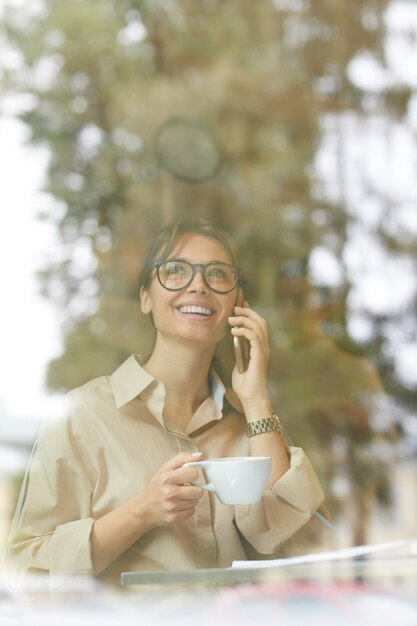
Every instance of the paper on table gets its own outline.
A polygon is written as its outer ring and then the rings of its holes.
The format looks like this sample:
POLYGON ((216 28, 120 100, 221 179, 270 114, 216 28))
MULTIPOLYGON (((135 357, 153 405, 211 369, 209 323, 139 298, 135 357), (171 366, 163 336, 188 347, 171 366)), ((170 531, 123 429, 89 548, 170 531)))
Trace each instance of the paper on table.
MULTIPOLYGON (((231 564, 233 568, 248 568, 259 569, 277 567, 283 567, 291 565, 333 560, 351 559, 405 546, 411 541, 401 540, 391 542, 358 546, 338 550, 307 554, 287 558, 268 560, 244 561, 235 561, 231 564)), ((417 542, 411 543, 413 549, 417 548, 417 542)))

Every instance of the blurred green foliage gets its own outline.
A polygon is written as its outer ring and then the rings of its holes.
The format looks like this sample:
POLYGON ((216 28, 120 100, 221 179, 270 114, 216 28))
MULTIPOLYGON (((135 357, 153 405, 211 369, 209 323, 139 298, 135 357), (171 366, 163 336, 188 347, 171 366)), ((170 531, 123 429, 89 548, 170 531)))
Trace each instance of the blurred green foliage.
MULTIPOLYGON (((141 262, 151 238, 172 218, 197 216, 209 219, 234 234, 243 253, 248 300, 268 319, 271 337, 271 389, 292 440, 307 447, 326 485, 331 508, 336 511, 345 497, 333 484, 335 475, 341 472, 358 499, 357 519, 364 518, 352 535, 355 542, 366 540, 363 506, 373 493, 386 494, 386 467, 369 453, 369 445, 378 439, 373 420, 381 411, 382 387, 376 369, 394 400, 415 408, 412 392, 400 385, 387 354, 383 319, 374 315, 372 341, 357 345, 347 332, 347 302, 351 286, 346 274, 327 299, 320 299, 320 287, 309 284, 308 264, 311 253, 319 245, 330 250, 342 263, 350 225, 357 219, 343 205, 327 199, 312 164, 322 136, 324 115, 353 111, 366 116, 366 95, 349 81, 348 64, 359 51, 371 51, 383 64, 384 12, 389 0, 267 0, 260 2, 233 0, 71 0, 44 0, 33 15, 10 9, 5 12, 3 28, 8 40, 23 56, 19 71, 4 71, 3 84, 7 89, 32 95, 31 103, 21 116, 31 130, 31 143, 47 144, 51 155, 45 188, 57 202, 41 216, 55 224, 63 243, 59 258, 50 257, 40 275, 44 295, 56 301, 65 313, 63 354, 49 365, 48 384, 51 389, 68 389, 114 369, 129 353, 150 350, 153 330, 139 315, 137 279, 141 262), (154 142, 159 127, 175 116, 203 121, 221 152, 221 166, 214 179, 192 185, 165 171, 156 157, 154 142)), ((406 113, 411 91, 392 87, 383 93, 387 115, 401 119, 406 113)), ((389 251, 415 255, 415 241, 410 247, 402 238, 383 241, 389 251)), ((387 417, 389 439, 395 430, 387 417)))

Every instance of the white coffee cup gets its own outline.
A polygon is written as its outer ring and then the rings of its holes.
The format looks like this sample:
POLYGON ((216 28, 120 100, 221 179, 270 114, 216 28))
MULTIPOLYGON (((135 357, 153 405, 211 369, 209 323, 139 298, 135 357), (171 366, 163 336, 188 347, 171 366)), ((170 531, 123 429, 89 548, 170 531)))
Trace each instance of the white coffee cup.
POLYGON ((258 502, 261 498, 270 474, 271 466, 271 457, 246 457, 234 457, 218 458, 185 463, 182 467, 199 467, 203 470, 208 484, 192 483, 204 490, 215 493, 222 504, 250 504, 258 502))

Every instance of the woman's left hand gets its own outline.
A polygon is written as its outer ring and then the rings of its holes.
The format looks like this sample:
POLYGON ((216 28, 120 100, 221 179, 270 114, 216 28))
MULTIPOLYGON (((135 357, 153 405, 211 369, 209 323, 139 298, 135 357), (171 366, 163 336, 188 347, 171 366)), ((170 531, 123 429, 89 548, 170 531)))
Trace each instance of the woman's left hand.
POLYGON ((260 401, 264 401, 268 399, 267 381, 267 374, 270 350, 269 348, 268 331, 266 321, 257 313, 250 308, 246 301, 243 307, 236 306, 234 310, 235 315, 229 318, 229 323, 232 327, 231 331, 233 336, 241 336, 246 338, 250 344, 250 358, 248 367, 245 372, 239 373, 236 364, 232 375, 232 385, 234 390, 238 395, 243 405, 248 404, 254 404, 260 401))

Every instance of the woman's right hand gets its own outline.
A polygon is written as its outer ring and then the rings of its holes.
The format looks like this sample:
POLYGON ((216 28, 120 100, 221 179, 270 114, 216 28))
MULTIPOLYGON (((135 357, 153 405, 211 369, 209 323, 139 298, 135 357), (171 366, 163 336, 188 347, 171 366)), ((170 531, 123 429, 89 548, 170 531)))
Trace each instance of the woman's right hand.
POLYGON ((188 484, 198 478, 198 471, 195 467, 182 468, 183 463, 202 459, 198 456, 181 452, 162 466, 149 483, 146 488, 116 508, 94 521, 91 534, 93 572, 95 576, 99 575, 102 571, 147 532, 157 527, 168 526, 187 519, 193 516, 197 504, 204 492, 200 487, 188 484))
POLYGON ((181 452, 163 465, 158 471, 143 491, 139 495, 140 501, 138 514, 145 517, 149 529, 162 526, 168 526, 192 517, 198 502, 204 493, 203 489, 190 483, 198 479, 198 471, 195 467, 182 468, 183 464, 192 461, 201 460, 201 455, 192 454, 181 452))

